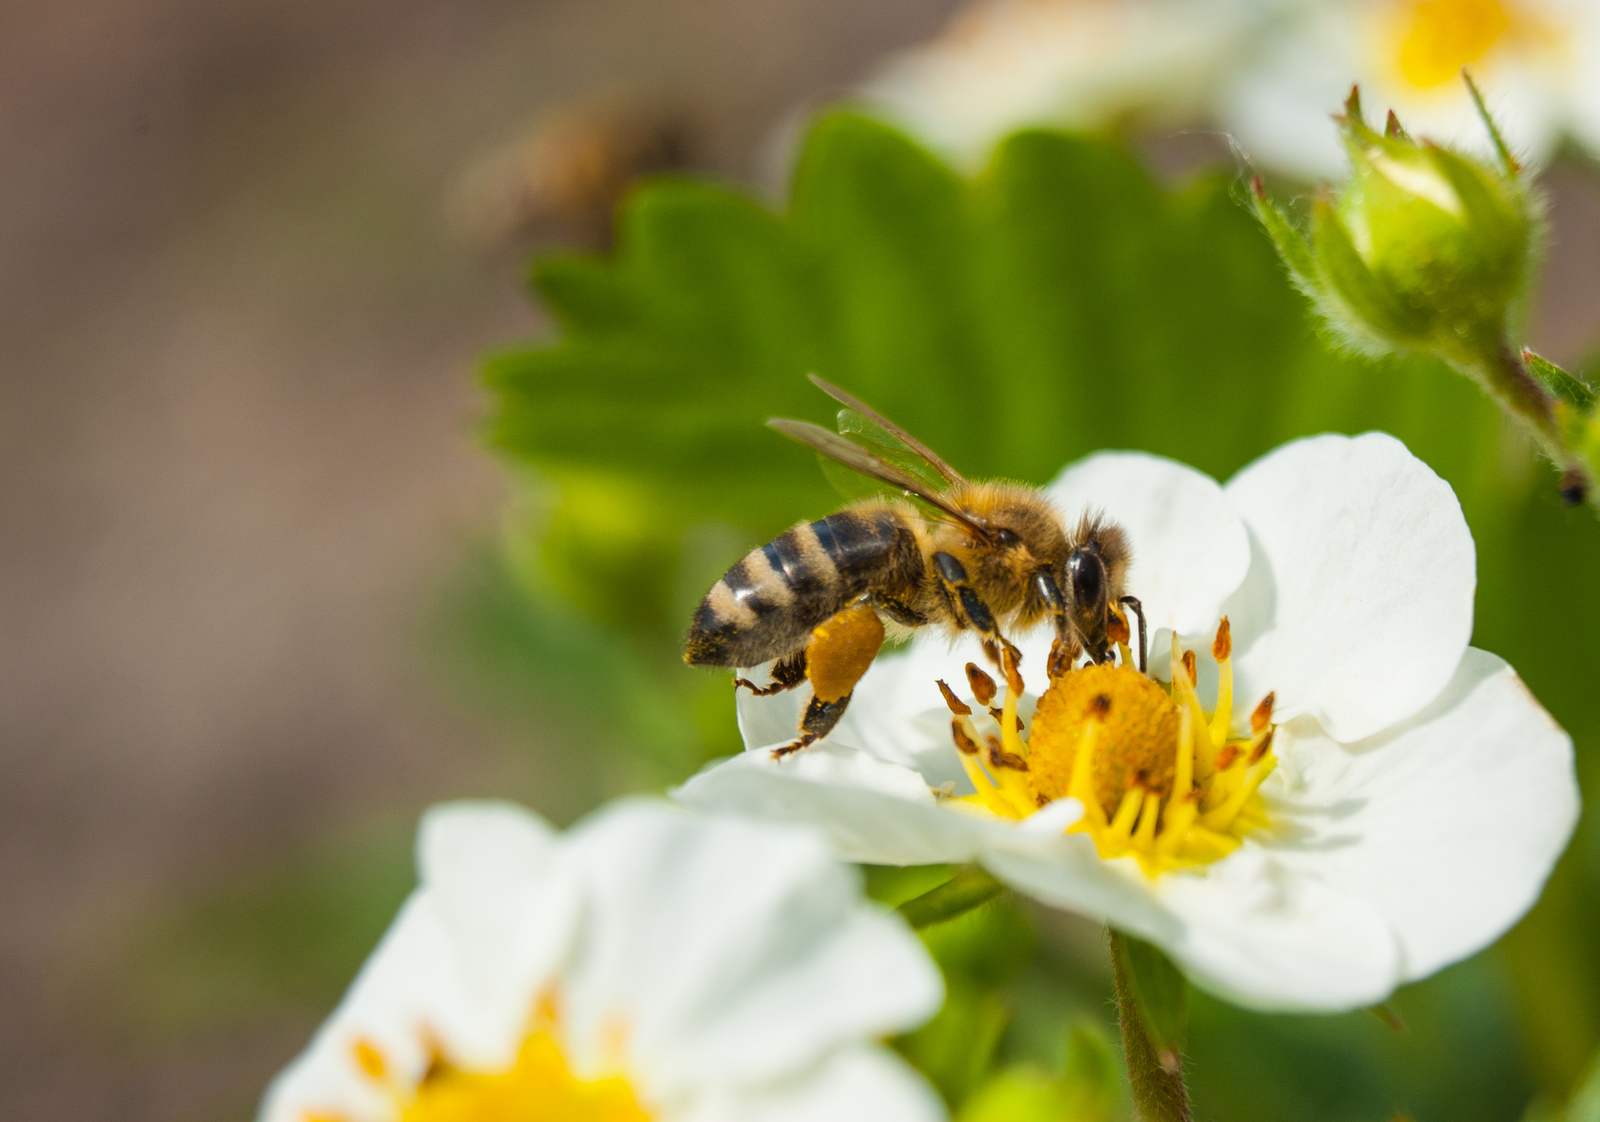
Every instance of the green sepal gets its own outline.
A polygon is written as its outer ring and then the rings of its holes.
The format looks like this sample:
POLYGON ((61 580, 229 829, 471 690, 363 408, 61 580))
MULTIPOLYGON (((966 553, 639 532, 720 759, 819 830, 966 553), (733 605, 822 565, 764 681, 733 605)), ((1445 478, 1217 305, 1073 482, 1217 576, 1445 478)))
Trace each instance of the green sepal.
POLYGON ((1530 370, 1557 399, 1578 410, 1586 412, 1593 409, 1600 394, 1581 379, 1534 352, 1525 348, 1522 355, 1530 370))
POLYGON ((1500 129, 1490 113, 1478 87, 1468 70, 1464 67, 1461 73, 1462 78, 1468 89, 1478 114, 1491 138, 1501 163, 1502 170, 1509 177, 1517 177, 1520 172, 1520 165, 1512 155, 1500 129))
POLYGON ((1356 340, 1365 341, 1370 349, 1386 350, 1396 346, 1415 346, 1421 342, 1417 324, 1407 321, 1404 310, 1395 303, 1364 260, 1331 202, 1319 198, 1313 205, 1311 241, 1317 258, 1320 289, 1326 296, 1321 309, 1331 322, 1356 340))
POLYGON ((1251 183, 1251 200, 1256 216, 1277 248, 1285 264, 1301 287, 1311 289, 1317 285, 1317 266, 1311 245, 1289 217, 1269 196, 1260 178, 1254 177, 1251 183))
POLYGON ((1186 1039, 1188 1009, 1188 982, 1171 962, 1157 947, 1123 933, 1113 944, 1113 953, 1118 956, 1151 1044, 1163 1068, 1173 1073, 1178 1072, 1186 1039))
POLYGON ((1005 891, 1005 886, 980 866, 969 865, 963 867, 947 882, 900 905, 897 909, 913 928, 920 929, 956 918, 992 900, 1005 891))

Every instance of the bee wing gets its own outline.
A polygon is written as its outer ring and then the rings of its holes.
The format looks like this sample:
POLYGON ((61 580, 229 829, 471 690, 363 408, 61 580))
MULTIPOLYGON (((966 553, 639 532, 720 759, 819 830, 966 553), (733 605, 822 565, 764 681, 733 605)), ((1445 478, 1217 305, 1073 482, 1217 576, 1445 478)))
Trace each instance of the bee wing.
POLYGON ((781 433, 810 446, 822 454, 858 472, 922 499, 943 513, 959 521, 981 536, 988 537, 988 529, 974 520, 940 492, 901 468, 888 462, 842 436, 812 423, 785 418, 773 418, 766 423, 781 433))
POLYGON ((857 398, 814 374, 809 374, 810 381, 848 409, 840 413, 840 431, 856 433, 890 453, 904 453, 895 459, 908 458, 913 462, 901 465, 913 469, 912 474, 924 474, 915 470, 917 460, 930 467, 948 484, 965 482, 964 477, 924 444, 857 398))

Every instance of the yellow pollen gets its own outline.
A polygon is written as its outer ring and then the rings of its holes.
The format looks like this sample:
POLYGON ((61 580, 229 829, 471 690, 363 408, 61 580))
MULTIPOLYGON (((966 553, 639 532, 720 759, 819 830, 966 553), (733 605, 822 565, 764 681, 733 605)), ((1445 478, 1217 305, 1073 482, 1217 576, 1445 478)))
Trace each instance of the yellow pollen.
POLYGON ((1074 794, 1072 781, 1081 732, 1091 720, 1101 725, 1097 758, 1092 761, 1092 794, 1107 817, 1115 813, 1125 792, 1136 784, 1159 795, 1171 790, 1175 767, 1174 749, 1180 733, 1180 711, 1158 683, 1130 668, 1092 664, 1055 681, 1037 703, 1028 749, 1029 770, 1040 793, 1052 799, 1074 794), (1103 717, 1093 711, 1099 698, 1108 702, 1103 717))
POLYGON ((1411 84, 1420 88, 1431 88, 1457 79, 1462 68, 1478 61, 1491 51, 1512 28, 1513 20, 1507 5, 1495 0, 1416 0, 1405 6, 1398 61, 1400 71, 1411 84))
POLYGON ((942 681, 939 685, 953 714, 952 733, 976 793, 954 802, 979 812, 1019 820, 1050 801, 1071 796, 1084 804, 1084 815, 1068 831, 1090 834, 1101 858, 1133 857, 1147 875, 1209 863, 1235 850, 1246 832, 1267 824, 1266 808, 1257 789, 1277 764, 1271 751, 1273 698, 1270 694, 1251 711, 1249 737, 1231 738, 1233 695, 1231 636, 1224 618, 1210 651, 1218 666, 1218 705, 1207 713, 1195 691, 1197 658, 1173 640, 1172 683, 1165 685, 1124 663, 1083 666, 1055 676, 1037 704, 1027 740, 1016 732, 1015 712, 1022 681, 1015 662, 1006 658, 1007 694, 998 714, 1001 735, 979 733, 969 708, 942 681))
POLYGON ((511 1069, 492 1073, 465 1072, 446 1067, 429 1075, 402 1116, 402 1122, 649 1122, 650 1115, 639 1105, 628 1082, 619 1075, 585 1081, 572 1073, 558 1044, 548 1031, 538 1031, 526 1038, 511 1069))

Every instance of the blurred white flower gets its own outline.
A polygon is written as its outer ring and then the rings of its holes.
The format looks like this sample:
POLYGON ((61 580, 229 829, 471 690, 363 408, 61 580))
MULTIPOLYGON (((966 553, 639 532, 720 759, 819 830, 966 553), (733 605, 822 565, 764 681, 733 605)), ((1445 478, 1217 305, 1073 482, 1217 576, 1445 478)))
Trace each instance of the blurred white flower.
POLYGON ((1028 125, 1096 129, 1132 120, 1167 123, 1200 121, 1225 72, 1238 62, 1256 19, 1253 5, 1239 0, 983 0, 964 9, 938 39, 894 58, 860 92, 867 102, 944 156, 969 169, 984 162, 995 142, 1010 132, 1028 125))
POLYGON ((1296 0, 1285 9, 1272 34, 1220 99, 1220 119, 1254 160, 1311 178, 1337 175, 1345 166, 1338 133, 1326 120, 1341 105, 1352 84, 1360 83, 1364 105, 1381 116, 1392 108, 1410 134, 1492 155, 1489 139, 1459 72, 1469 66, 1503 132, 1518 155, 1537 163, 1549 157, 1564 134, 1600 153, 1600 5, 1591 0, 1296 0))
POLYGON ((665 804, 633 800, 601 811, 562 838, 531 813, 505 803, 457 803, 434 808, 423 820, 417 847, 421 881, 343 1000, 304 1053, 271 1086, 260 1111, 262 1122, 455 1122, 516 1117, 552 1122, 899 1120, 932 1122, 945 1116, 929 1086, 871 1037, 914 1026, 939 1007, 942 990, 937 970, 903 922, 862 900, 857 879, 811 830, 692 818, 665 804))
MULTIPOLYGON (((858 686, 847 714, 828 739, 778 762, 767 749, 790 740, 803 694, 739 700, 746 753, 705 770, 675 793, 686 806, 820 823, 846 858, 893 865, 978 860, 1005 882, 1041 900, 1097 918, 1163 947, 1196 983, 1242 1004, 1275 1009, 1337 1009, 1365 1005, 1488 944, 1530 906, 1574 827, 1579 806, 1570 742, 1501 659, 1469 647, 1475 579, 1474 545, 1451 488, 1389 435, 1296 440, 1246 467, 1224 488, 1189 467, 1141 453, 1100 453, 1067 468, 1049 490, 1065 515, 1098 506, 1128 530, 1136 556, 1127 581, 1157 630, 1149 678, 1127 665, 1080 668, 1058 678, 1038 701, 1007 689, 1004 708, 990 709, 997 687, 965 666, 983 661, 976 643, 951 651, 938 639, 880 659, 858 686), (974 715, 952 717, 936 683, 955 684, 974 715), (1173 650, 1189 648, 1173 686, 1173 650)), ((1043 684, 1048 636, 1023 642, 1022 683, 1043 684)))

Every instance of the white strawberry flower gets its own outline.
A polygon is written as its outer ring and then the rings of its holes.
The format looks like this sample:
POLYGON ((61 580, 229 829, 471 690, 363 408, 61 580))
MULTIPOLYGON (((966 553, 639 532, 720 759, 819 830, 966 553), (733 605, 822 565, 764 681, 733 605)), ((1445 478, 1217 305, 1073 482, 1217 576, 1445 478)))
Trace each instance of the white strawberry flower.
POLYGON ((505 803, 454 803, 427 812, 418 837, 419 884, 338 1007, 302 1054, 270 1087, 260 1111, 261 1122, 451 1122, 518 1117, 554 1122, 797 1122, 845 1119, 936 1122, 945 1112, 925 1082, 872 1037, 915 1026, 940 1005, 943 983, 921 944, 899 918, 863 901, 855 872, 839 864, 815 830, 693 817, 667 804, 640 800, 614 804, 562 836, 526 810, 505 803))
POLYGON ((890 59, 859 93, 866 103, 957 164, 970 168, 981 166, 995 142, 1008 133, 1027 126, 1098 129, 1132 120, 1168 124, 1193 121, 1197 107, 1208 106, 1226 71, 1239 61, 1258 18, 1250 4, 1235 0, 981 0, 962 9, 939 38, 890 59))
POLYGON ((1488 136, 1459 72, 1469 67, 1508 141, 1520 156, 1538 163, 1550 157, 1563 137, 1573 137, 1592 152, 1600 152, 1600 5, 1581 0, 1279 0, 1280 21, 1220 96, 1219 118, 1251 157, 1275 168, 1318 179, 1340 173, 1346 165, 1337 131, 1327 125, 1327 114, 1343 102, 1352 84, 1359 83, 1364 104, 1381 114, 1392 108, 1408 133, 1492 155, 1488 136))
POLYGON ((1475 578, 1474 545, 1451 488, 1392 437, 1376 434, 1299 439, 1245 467, 1224 487, 1185 465, 1139 453, 1101 453, 1068 467, 1048 490, 1068 519, 1095 506, 1127 528, 1135 553, 1127 583, 1156 629, 1147 677, 1126 648, 1115 667, 1077 668, 1044 688, 1048 636, 1020 639, 1022 691, 987 717, 995 693, 977 646, 924 639, 872 666, 832 736, 780 761, 769 750, 790 740, 804 692, 738 701, 746 753, 708 768, 674 793, 686 806, 820 824, 846 858, 885 865, 980 861, 996 876, 1040 900, 1096 918, 1161 946, 1197 984, 1239 1003, 1266 1009, 1344 1009, 1368 1004, 1491 943, 1531 905, 1576 824, 1578 802, 1571 743, 1502 660, 1469 646, 1475 578))

